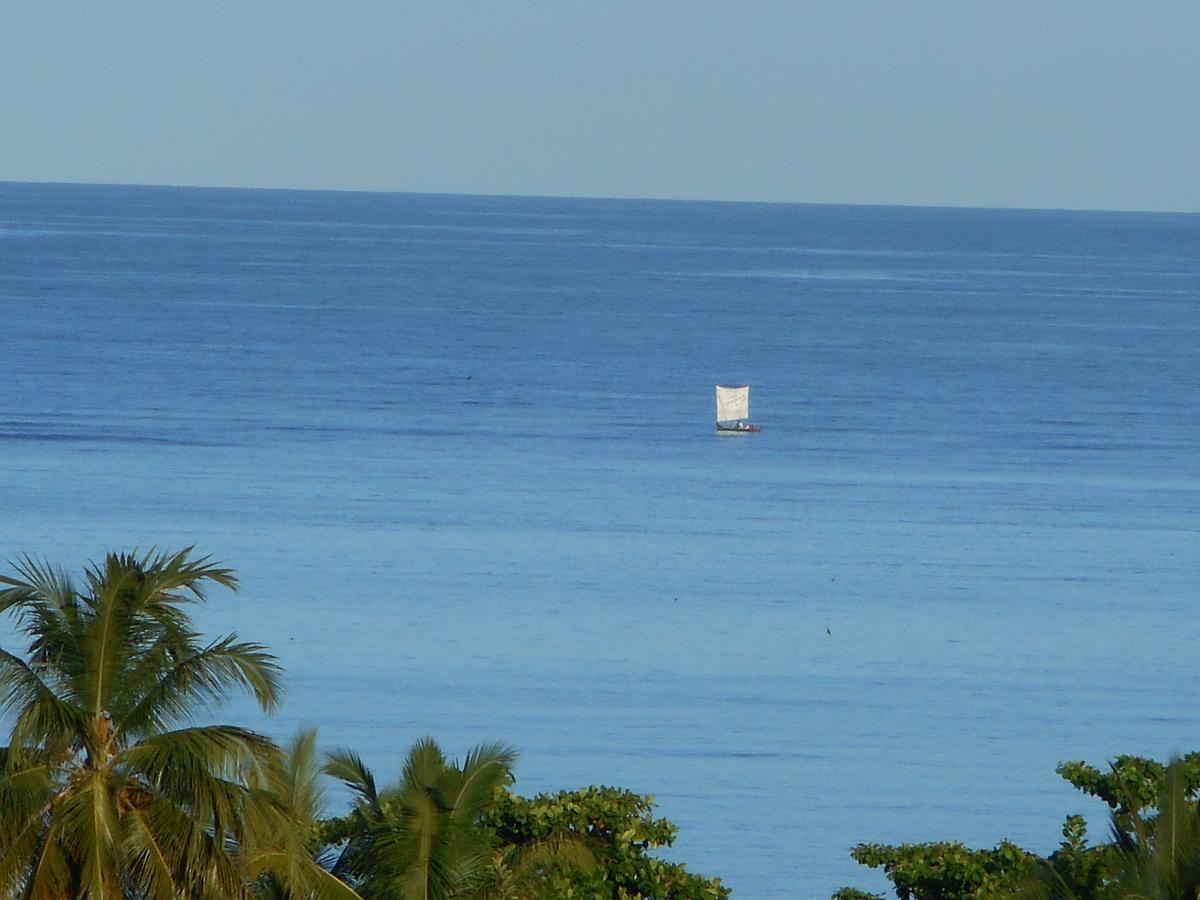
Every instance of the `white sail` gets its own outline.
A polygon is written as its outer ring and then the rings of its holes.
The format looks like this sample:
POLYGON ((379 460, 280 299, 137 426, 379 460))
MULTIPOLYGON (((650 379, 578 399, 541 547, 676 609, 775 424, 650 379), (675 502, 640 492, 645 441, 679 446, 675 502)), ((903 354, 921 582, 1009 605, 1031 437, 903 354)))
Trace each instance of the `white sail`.
POLYGON ((716 385, 716 419, 718 423, 741 421, 749 418, 749 386, 730 386, 716 385))

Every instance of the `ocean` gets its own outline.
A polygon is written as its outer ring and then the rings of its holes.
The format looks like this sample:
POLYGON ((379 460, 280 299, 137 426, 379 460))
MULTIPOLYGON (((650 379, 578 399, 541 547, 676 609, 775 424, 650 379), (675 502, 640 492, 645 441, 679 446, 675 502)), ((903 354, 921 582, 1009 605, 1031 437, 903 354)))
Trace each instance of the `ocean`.
POLYGON ((516 788, 523 793, 609 783, 651 794, 681 834, 668 856, 727 883, 739 898, 824 898, 842 884, 882 891, 885 880, 849 859, 854 843, 954 839, 989 847, 1004 838, 1049 853, 1067 813, 1087 813, 1096 838, 1108 833, 1104 807, 1054 775, 1059 761, 1200 750, 1194 706, 1200 547, 1200 215, 444 196, 0 183, 0 559, 34 553, 75 572, 110 549, 193 546, 237 569, 243 590, 217 593, 196 613, 205 629, 269 643, 287 669, 285 707, 271 720, 240 699, 218 715, 282 737, 319 724, 323 747, 353 747, 387 780, 412 742, 428 733, 459 758, 478 742, 504 740, 520 750, 516 788), (748 383, 758 435, 716 435, 713 384, 748 383))

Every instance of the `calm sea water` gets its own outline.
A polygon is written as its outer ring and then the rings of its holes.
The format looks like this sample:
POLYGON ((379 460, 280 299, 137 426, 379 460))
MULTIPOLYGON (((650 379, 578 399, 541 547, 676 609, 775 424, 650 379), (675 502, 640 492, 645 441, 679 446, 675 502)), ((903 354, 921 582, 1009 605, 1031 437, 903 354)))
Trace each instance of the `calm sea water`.
POLYGON ((848 858, 853 843, 957 838, 988 847, 1005 836, 1041 852, 1054 848, 1063 815, 1085 811, 1103 836, 1103 813, 1053 774, 1059 760, 1197 750, 1195 614, 1200 568, 1200 216, 534 199, 0 184, 0 556, 36 553, 75 569, 111 548, 195 545, 239 570, 244 591, 213 596, 202 623, 272 644, 289 670, 284 713, 265 722, 244 702, 225 713, 280 736, 319 723, 326 746, 350 745, 388 776, 414 738, 430 733, 457 756, 482 740, 505 739, 522 752, 517 785, 524 793, 608 782, 651 793, 682 832, 672 857, 725 880, 739 897, 825 897, 843 883, 879 890, 884 881, 848 858), (750 382, 758 436, 717 437, 712 431, 714 382, 750 382))

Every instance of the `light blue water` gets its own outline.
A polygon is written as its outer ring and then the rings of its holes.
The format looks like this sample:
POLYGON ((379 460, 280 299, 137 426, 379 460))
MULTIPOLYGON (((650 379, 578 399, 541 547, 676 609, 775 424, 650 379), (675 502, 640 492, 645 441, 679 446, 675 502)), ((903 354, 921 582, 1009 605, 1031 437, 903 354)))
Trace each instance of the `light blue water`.
POLYGON ((51 186, 0 184, 0 556, 32 551, 75 569, 112 547, 196 545, 239 570, 243 593, 217 595, 201 615, 207 627, 270 642, 289 670, 284 713, 265 723, 244 703, 227 713, 280 736, 319 723, 326 746, 350 745, 389 775, 412 740, 429 732, 454 754, 493 738, 517 745, 522 792, 610 782, 653 794, 682 832, 673 856, 732 885, 738 897, 825 897, 842 883, 880 889, 882 878, 848 859, 854 842, 956 838, 987 846, 1005 837, 1048 852, 1067 812, 1101 813, 1052 773, 1060 759, 1197 750, 1195 617, 1200 558, 1200 217, 51 186), (757 436, 714 436, 712 384, 750 382, 757 436))

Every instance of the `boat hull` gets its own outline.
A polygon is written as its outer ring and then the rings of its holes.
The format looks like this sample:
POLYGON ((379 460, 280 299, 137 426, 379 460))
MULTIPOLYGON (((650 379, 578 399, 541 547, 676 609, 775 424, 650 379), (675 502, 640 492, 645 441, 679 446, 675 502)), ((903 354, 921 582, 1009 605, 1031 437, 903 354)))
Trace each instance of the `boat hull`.
POLYGON ((750 425, 745 425, 741 427, 729 427, 718 425, 716 430, 718 434, 743 434, 758 433, 762 430, 760 426, 750 425))

